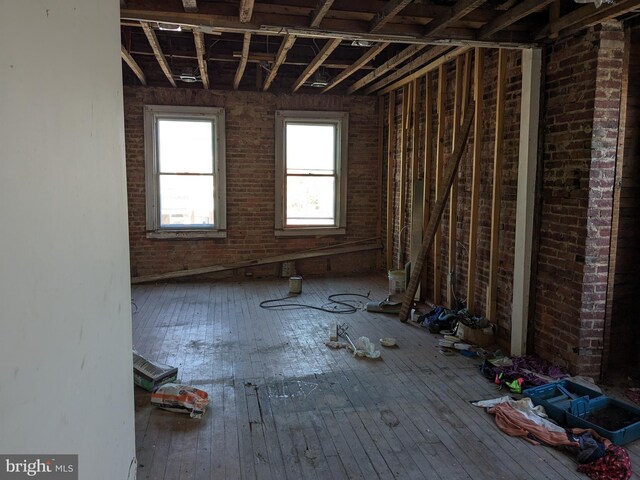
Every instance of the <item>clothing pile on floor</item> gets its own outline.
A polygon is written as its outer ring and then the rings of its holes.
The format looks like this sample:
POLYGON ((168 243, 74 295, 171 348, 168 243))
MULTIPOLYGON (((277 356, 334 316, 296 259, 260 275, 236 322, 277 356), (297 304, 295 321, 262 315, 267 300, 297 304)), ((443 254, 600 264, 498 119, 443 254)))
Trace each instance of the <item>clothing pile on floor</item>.
POLYGON ((566 450, 574 456, 579 463, 578 471, 584 473, 594 480, 628 480, 632 474, 631 465, 629 456, 624 448, 613 444, 593 430, 576 428, 565 429, 548 420, 543 407, 539 406, 534 406, 530 398, 514 400, 506 396, 496 399, 474 402, 474 405, 485 408, 488 413, 495 415, 496 424, 502 431, 511 436, 518 436, 533 444, 542 444, 566 450))
POLYGON ((485 359, 484 363, 480 366, 481 373, 488 379, 495 382, 499 385, 520 385, 519 391, 512 390, 513 393, 519 393, 526 388, 538 386, 565 378, 570 375, 559 367, 548 362, 534 355, 523 356, 511 358, 507 357, 496 357, 485 359))
POLYGON ((469 327, 474 329, 487 327, 489 323, 485 317, 479 317, 471 316, 466 308, 456 310, 452 310, 441 306, 437 306, 430 311, 419 316, 417 321, 422 327, 426 328, 432 333, 439 333, 442 331, 453 330, 459 321, 469 327))

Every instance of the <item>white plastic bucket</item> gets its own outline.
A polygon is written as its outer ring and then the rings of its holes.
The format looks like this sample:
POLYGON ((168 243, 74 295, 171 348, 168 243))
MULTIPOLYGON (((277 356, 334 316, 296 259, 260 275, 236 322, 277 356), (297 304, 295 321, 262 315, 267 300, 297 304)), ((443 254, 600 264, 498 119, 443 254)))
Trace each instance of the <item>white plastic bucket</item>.
POLYGON ((292 294, 300 294, 302 290, 302 277, 298 275, 294 275, 296 276, 291 276, 289 279, 289 293, 292 294))
POLYGON ((389 286, 389 294, 403 293, 406 289, 406 284, 405 269, 401 270, 388 270, 389 286))

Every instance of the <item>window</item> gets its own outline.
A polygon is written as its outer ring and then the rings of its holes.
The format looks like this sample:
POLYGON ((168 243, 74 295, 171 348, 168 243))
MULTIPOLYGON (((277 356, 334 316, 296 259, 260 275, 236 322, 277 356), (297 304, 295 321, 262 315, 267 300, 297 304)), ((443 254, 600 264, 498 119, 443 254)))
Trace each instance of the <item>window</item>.
POLYGON ((225 121, 224 110, 220 108, 183 107, 148 105, 144 111, 145 133, 147 211, 147 236, 152 238, 209 237, 226 237, 225 183, 225 139, 224 135, 225 121))
POLYGON ((299 235, 344 234, 346 229, 346 189, 348 121, 348 112, 277 111, 276 119, 276 236, 299 235))

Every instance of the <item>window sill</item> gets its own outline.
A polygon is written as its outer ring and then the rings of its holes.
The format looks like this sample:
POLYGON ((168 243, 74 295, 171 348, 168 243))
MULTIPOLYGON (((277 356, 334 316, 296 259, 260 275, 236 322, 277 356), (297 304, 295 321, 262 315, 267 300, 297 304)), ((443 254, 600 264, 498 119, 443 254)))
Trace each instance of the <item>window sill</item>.
POLYGON ((195 239, 218 238, 227 238, 226 230, 209 231, 187 230, 163 230, 161 231, 148 231, 146 235, 147 239, 195 239))
POLYGON ((346 228, 336 228, 333 227, 329 228, 291 228, 287 229, 275 230, 275 236, 278 237, 311 236, 321 236, 344 235, 346 234, 346 228))

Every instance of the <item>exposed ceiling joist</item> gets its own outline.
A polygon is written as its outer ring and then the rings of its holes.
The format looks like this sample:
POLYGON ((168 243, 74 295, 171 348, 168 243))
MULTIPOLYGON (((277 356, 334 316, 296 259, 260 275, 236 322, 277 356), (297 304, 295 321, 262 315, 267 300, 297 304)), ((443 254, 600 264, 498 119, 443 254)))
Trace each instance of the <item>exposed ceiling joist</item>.
POLYGON ((182 0, 183 7, 186 13, 187 12, 193 13, 198 12, 197 0, 182 0))
POLYGON ((144 73, 140 67, 123 45, 121 45, 121 57, 125 62, 131 69, 140 81, 142 85, 146 85, 146 78, 144 73))
POLYGON ((200 74, 204 89, 210 89, 208 73, 208 68, 207 63, 205 58, 204 35, 201 31, 194 31, 193 33, 200 74))
POLYGON ((293 46, 297 38, 293 35, 286 35, 283 39, 277 54, 275 63, 271 67, 271 69, 264 83, 263 87, 263 91, 267 91, 273 82, 277 74, 277 72, 280 67, 284 62, 289 51, 293 46))
POLYGON ((160 46, 157 38, 155 33, 153 29, 149 24, 145 22, 141 22, 141 25, 146 36, 157 60, 160 66, 168 80, 173 87, 176 87, 176 84, 173 75, 165 57, 160 46))
POLYGON ((396 66, 412 56, 418 53, 426 47, 426 45, 411 45, 403 50, 383 64, 356 82, 348 89, 348 93, 351 94, 380 77, 384 75, 396 66))
POLYGON ((291 91, 296 92, 304 83, 324 62, 331 53, 340 45, 341 41, 340 39, 333 39, 327 41, 321 50, 316 56, 308 65, 301 75, 296 79, 291 91))
POLYGON ((458 2, 452 7, 449 16, 441 16, 434 19, 428 23, 422 33, 427 37, 436 35, 452 24, 470 13, 484 3, 487 0, 458 0, 458 2))
POLYGON ((425 38, 418 27, 414 25, 394 24, 394 29, 405 33, 368 33, 369 22, 334 19, 324 19, 322 30, 299 26, 308 21, 307 17, 254 14, 250 23, 242 23, 233 17, 213 14, 195 14, 178 11, 140 10, 122 9, 120 19, 144 22, 154 22, 176 24, 191 29, 198 29, 206 33, 253 33, 263 35, 280 35, 287 34, 303 38, 340 38, 344 40, 368 40, 374 42, 383 42, 432 45, 445 44, 450 46, 461 45, 468 45, 486 47, 517 48, 532 47, 528 32, 504 32, 510 34, 504 39, 495 37, 490 41, 479 41, 475 39, 475 32, 467 29, 460 31, 449 31, 449 38, 425 38))
POLYGON ((463 54, 470 50, 470 47, 466 46, 461 46, 439 57, 432 62, 409 75, 388 86, 379 92, 379 95, 387 93, 411 82, 415 79, 420 77, 436 69, 454 59, 458 56, 463 54))
POLYGON ((316 6, 311 14, 310 27, 313 28, 318 28, 322 21, 325 16, 330 9, 334 2, 334 0, 318 0, 316 6))
POLYGON ((246 23, 250 22, 252 17, 254 5, 254 0, 241 0, 240 5, 239 14, 239 18, 241 23, 246 23))
POLYGON ((386 5, 383 10, 377 13, 370 23, 369 31, 372 33, 378 32, 386 23, 402 11, 407 5, 414 0, 391 0, 386 5))
POLYGON ((372 93, 395 81, 402 79, 404 76, 409 74, 413 71, 432 61, 445 53, 450 47, 446 46, 434 46, 424 53, 393 73, 367 88, 365 92, 367 94, 372 93))
POLYGON ((240 61, 235 75, 233 89, 237 90, 245 70, 249 55, 249 50, 251 37, 251 33, 244 33, 243 46, 240 61))
POLYGON ((389 42, 384 42, 372 47, 355 62, 351 66, 344 70, 331 80, 331 82, 320 93, 325 93, 336 86, 351 75, 357 71, 370 61, 389 45, 389 42))
POLYGON ((518 4, 504 13, 498 16, 481 28, 478 37, 483 40, 486 39, 495 33, 506 28, 514 23, 531 14, 540 11, 556 0, 524 0, 523 2, 518 4))

